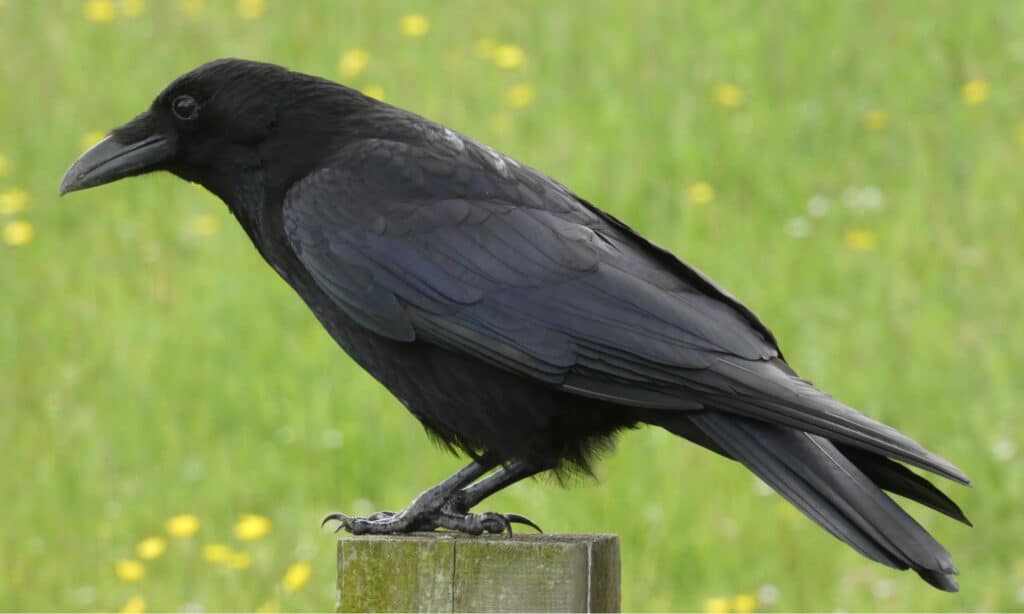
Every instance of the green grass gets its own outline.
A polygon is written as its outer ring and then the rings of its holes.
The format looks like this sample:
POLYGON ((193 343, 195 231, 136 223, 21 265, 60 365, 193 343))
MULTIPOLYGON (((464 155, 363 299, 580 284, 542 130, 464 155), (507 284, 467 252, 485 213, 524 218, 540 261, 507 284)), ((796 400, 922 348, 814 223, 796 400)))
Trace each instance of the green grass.
POLYGON ((388 101, 427 115, 543 170, 712 275, 766 319, 796 369, 847 402, 901 429, 960 465, 976 481, 973 490, 944 483, 977 525, 971 530, 917 507, 912 511, 953 553, 962 573, 963 592, 951 596, 859 557, 771 495, 759 496, 749 472, 652 428, 629 433, 600 468, 600 484, 524 483, 488 501, 488 508, 526 513, 551 532, 618 532, 623 542, 624 606, 631 610, 702 609, 706 599, 778 587, 778 601, 759 610, 983 610, 1024 608, 1024 448, 1019 398, 1024 357, 1024 171, 1024 89, 1024 4, 1009 2, 752 2, 287 3, 268 0, 265 15, 251 22, 236 17, 233 2, 208 2, 202 17, 186 17, 175 2, 149 2, 143 15, 98 25, 84 20, 81 3, 7 0, 0 9, 0 150, 9 162, 0 190, 23 187, 31 199, 25 212, 1 218, 33 223, 35 240, 17 249, 0 243, 0 502, 0 610, 117 610, 136 594, 152 609, 247 610, 273 600, 285 611, 332 608, 334 539, 315 525, 323 512, 397 508, 461 464, 428 444, 417 422, 337 348, 290 289, 263 263, 219 201, 167 175, 126 182, 57 200, 56 187, 87 132, 107 129, 139 113, 170 79, 208 59, 231 55, 271 61, 336 79, 339 54, 358 45, 372 52, 372 63, 351 85, 380 84, 388 101), (119 581, 113 567, 177 513, 195 513, 203 525, 193 538, 173 541, 136 584, 119 581), (474 55, 474 42, 485 37, 522 46, 529 59, 524 69, 505 71, 474 55), (202 560, 200 549, 219 542, 253 555, 250 569, 236 570, 202 560), (241 513, 260 513, 273 521, 272 532, 255 542, 237 542, 230 529, 241 513), (521 81, 535 85, 537 99, 522 111, 505 109, 504 91, 521 81), (397 21, 408 12, 423 12, 433 27, 423 39, 401 37, 397 21), (293 594, 280 587, 287 566, 310 560, 313 577, 293 594), (720 83, 735 83, 744 93, 741 107, 721 108, 712 95, 720 83), (981 104, 965 105, 961 87, 973 78, 987 81, 991 95, 981 104), (714 186, 712 203, 692 205, 686 191, 697 180, 714 186), (844 237, 860 229, 876 237, 875 249, 853 252, 844 237), (883 196, 879 209, 847 207, 867 185, 883 196), (187 231, 197 215, 213 215, 220 229, 211 237, 187 231), (866 130, 863 116, 874 108, 889 114, 885 129, 866 130), (817 194, 832 205, 821 218, 810 217, 805 204, 817 194))

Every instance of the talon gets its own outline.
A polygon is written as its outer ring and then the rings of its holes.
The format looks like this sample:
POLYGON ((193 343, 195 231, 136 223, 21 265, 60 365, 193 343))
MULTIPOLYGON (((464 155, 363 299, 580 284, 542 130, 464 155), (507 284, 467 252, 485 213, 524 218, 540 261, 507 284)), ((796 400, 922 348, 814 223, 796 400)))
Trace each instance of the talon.
POLYGON ((511 528, 508 520, 505 515, 491 512, 486 512, 478 515, 480 528, 488 533, 496 534, 501 533, 506 533, 511 536, 511 528))
POLYGON ((322 529, 329 521, 333 520, 339 523, 338 527, 335 528, 333 532, 337 533, 342 528, 347 526, 351 519, 347 516, 339 512, 328 513, 322 520, 321 527, 322 529))
POLYGON ((536 524, 527 517, 517 514, 505 514, 505 517, 509 523, 509 533, 511 536, 511 523, 516 523, 526 525, 534 529, 539 533, 544 534, 543 530, 536 524))

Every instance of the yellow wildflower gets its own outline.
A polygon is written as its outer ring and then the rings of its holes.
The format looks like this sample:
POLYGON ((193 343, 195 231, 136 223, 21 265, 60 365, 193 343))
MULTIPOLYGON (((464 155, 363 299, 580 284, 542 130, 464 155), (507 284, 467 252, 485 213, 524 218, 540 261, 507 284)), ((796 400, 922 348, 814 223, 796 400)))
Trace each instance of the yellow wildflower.
POLYGON ((205 0, 179 0, 178 4, 182 12, 187 16, 193 18, 199 18, 205 11, 205 0))
POLYGON ((2 153, 0 153, 0 176, 6 175, 9 169, 9 161, 7 157, 2 153))
POLYGON ((384 92, 383 88, 379 85, 375 84, 368 84, 362 88, 361 92, 365 95, 372 98, 382 101, 384 100, 384 92))
POLYGON ((737 86, 730 83, 724 83, 716 86, 714 90, 714 99, 717 104, 723 107, 730 108, 734 108, 743 104, 743 91, 737 86))
POLYGON ((145 9, 145 0, 121 0, 121 12, 127 17, 135 18, 142 15, 145 9))
POLYGON ((157 536, 153 536, 140 541, 136 548, 137 553, 140 558, 146 560, 151 560, 157 558, 165 552, 167 543, 162 537, 157 536))
POLYGON ((31 242, 34 237, 34 226, 29 222, 21 220, 16 220, 5 225, 2 232, 3 241, 7 244, 13 247, 20 247, 26 245, 31 242))
POLYGON ((202 555, 205 560, 216 563, 223 563, 228 562, 231 558, 233 553, 230 547, 224 544, 214 543, 214 544, 205 544, 202 549, 202 555))
POLYGON ((496 132, 503 135, 511 132, 514 122, 513 114, 506 112, 498 112, 492 119, 492 124, 496 132))
POLYGON ((266 517, 254 514, 244 514, 234 526, 234 533, 237 538, 244 541, 249 541, 259 539, 271 530, 271 521, 266 517))
POLYGON ((512 44, 502 44, 495 47, 491 55, 491 57, 497 67, 504 69, 513 69, 521 67, 525 63, 526 57, 524 52, 519 46, 512 44))
POLYGON ((198 518, 191 514, 181 514, 170 517, 166 522, 165 526, 167 533, 173 537, 180 538, 190 537, 196 533, 201 525, 198 518))
POLYGON ((870 231, 861 229, 855 229, 847 232, 845 236, 845 241, 846 245, 851 251, 860 252, 870 251, 876 248, 877 240, 876 235, 870 231))
POLYGON ((474 54, 481 59, 487 59, 491 58, 497 46, 497 42, 493 39, 489 38, 481 38, 474 42, 473 47, 474 54))
POLYGON ((251 564, 251 554, 244 552, 232 552, 230 557, 226 562, 233 568, 241 570, 247 569, 251 564))
POLYGON ((741 594, 734 597, 733 602, 733 611, 742 614, 748 614, 754 611, 757 606, 757 597, 752 594, 741 594))
POLYGON ((121 614, 140 614, 145 612, 146 602, 143 596, 139 594, 132 597, 124 604, 120 610, 121 614))
POLYGON ((975 105, 983 103, 988 99, 990 90, 988 82, 980 79, 975 79, 964 84, 962 88, 962 96, 965 103, 969 105, 975 105))
POLYGON ((697 181, 690 185, 687 191, 688 198, 691 203, 699 205, 703 205, 709 203, 715 199, 715 190, 711 185, 703 181, 697 181))
POLYGON ((727 614, 729 611, 729 599, 724 597, 707 598, 704 603, 704 611, 708 614, 727 614))
POLYGON ((116 17, 117 10, 112 0, 87 0, 82 7, 84 17, 90 22, 103 24, 112 22, 116 17))
POLYGON ((535 97, 535 89, 533 85, 528 83, 522 83, 513 86, 507 89, 505 95, 505 100, 508 105, 515 109, 523 108, 531 104, 535 97))
POLYGON ((91 131, 82 136, 80 143, 82 150, 86 150, 92 147, 105 138, 106 134, 100 131, 91 131))
POLYGON ((365 70, 370 60, 370 53, 366 50, 362 48, 353 48, 342 54, 338 61, 338 70, 341 76, 347 79, 355 77, 359 75, 365 70))
POLYGON ((426 34, 430 28, 430 22, 425 16, 418 14, 410 14, 402 17, 399 24, 399 30, 404 36, 412 38, 417 38, 426 34))
POLYGON ((263 614, 272 614, 280 611, 280 603, 276 599, 272 599, 265 602, 256 608, 256 612, 263 614))
POLYGON ((145 568, 143 564, 137 560, 127 559, 123 559, 116 562, 115 567, 115 572, 118 578, 125 582, 135 582, 141 580, 145 575, 145 568))
POLYGON ((294 592, 301 588, 308 580, 311 574, 312 569, 310 564, 306 562, 298 562, 293 564, 287 569, 282 581, 286 589, 290 592, 294 592))
POLYGON ((884 129, 889 124, 889 116, 885 111, 879 110, 871 110, 864 114, 864 124, 867 130, 872 131, 878 131, 884 129))
POLYGON ((206 237, 211 236, 217 233, 220 226, 220 220, 212 214, 200 214, 192 217, 186 224, 186 232, 192 236, 201 237, 206 237))
POLYGON ((264 0, 237 0, 236 9, 236 13, 241 19, 250 20, 255 20, 262 16, 265 10, 264 0))
POLYGON ((28 203, 29 199, 29 194, 23 188, 17 187, 13 187, 0 193, 0 215, 10 215, 18 213, 24 210, 28 203))

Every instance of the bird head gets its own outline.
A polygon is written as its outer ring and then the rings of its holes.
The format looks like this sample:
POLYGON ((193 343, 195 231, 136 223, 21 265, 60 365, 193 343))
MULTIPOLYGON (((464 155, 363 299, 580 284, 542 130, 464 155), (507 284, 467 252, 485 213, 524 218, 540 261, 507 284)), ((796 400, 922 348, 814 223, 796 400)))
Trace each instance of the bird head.
POLYGON ((155 171, 168 171, 188 181, 200 183, 230 204, 239 197, 235 192, 253 184, 248 180, 256 176, 261 187, 274 180, 286 182, 304 174, 330 142, 344 132, 343 120, 355 106, 372 104, 369 100, 344 86, 312 76, 296 73, 275 65, 236 59, 222 59, 207 63, 174 80, 157 96, 149 108, 125 124, 110 131, 109 135, 83 154, 67 171, 60 186, 60 195, 155 171), (275 155, 275 177, 266 177, 265 161, 270 151, 287 151, 287 156, 275 155))

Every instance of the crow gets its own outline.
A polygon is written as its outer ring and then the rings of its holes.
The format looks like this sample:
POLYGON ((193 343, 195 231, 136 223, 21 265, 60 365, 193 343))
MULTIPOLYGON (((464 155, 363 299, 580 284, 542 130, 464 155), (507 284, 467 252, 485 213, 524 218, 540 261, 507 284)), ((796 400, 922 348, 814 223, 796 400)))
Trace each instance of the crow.
POLYGON ((951 554, 882 490, 911 499, 969 525, 960 507, 907 464, 966 485, 970 481, 960 469, 892 428, 863 415, 801 379, 787 363, 772 332, 751 310, 706 276, 549 177, 455 131, 334 82, 274 65, 224 58, 203 65, 172 81, 143 113, 119 127, 75 161, 60 183, 61 194, 159 170, 202 185, 225 202, 261 255, 300 296, 337 343, 417 417, 431 436, 472 460, 466 467, 414 499, 407 509, 354 518, 337 512, 326 517, 353 534, 403 533, 440 528, 472 534, 511 532, 511 523, 534 524, 524 515, 469 511, 488 496, 520 480, 545 472, 586 472, 622 429, 652 424, 744 465, 827 531, 868 558, 897 569, 912 569, 939 590, 958 591, 951 554))

